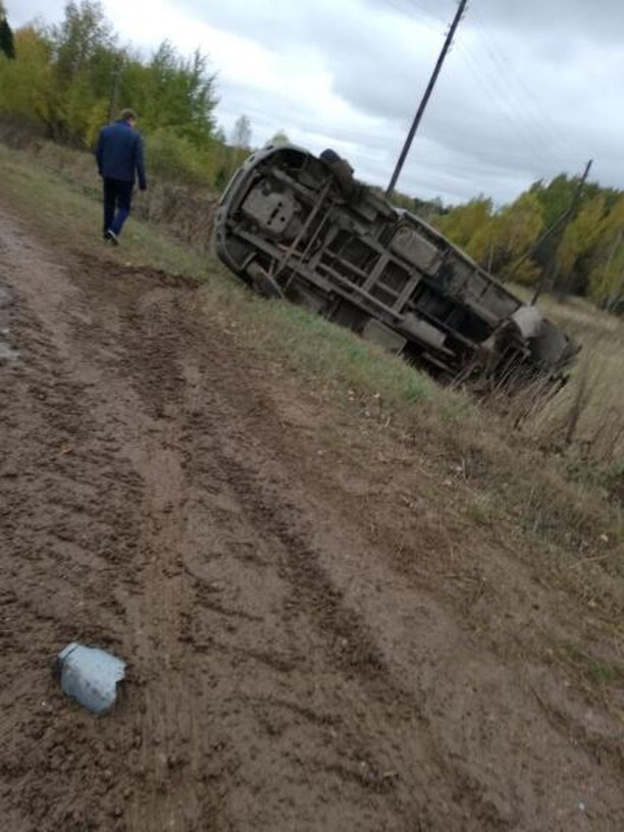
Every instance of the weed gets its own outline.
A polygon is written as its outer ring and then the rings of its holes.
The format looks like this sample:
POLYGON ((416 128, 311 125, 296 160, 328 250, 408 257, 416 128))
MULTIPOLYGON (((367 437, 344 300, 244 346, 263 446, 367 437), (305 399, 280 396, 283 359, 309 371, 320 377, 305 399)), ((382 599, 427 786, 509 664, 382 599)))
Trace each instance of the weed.
POLYGON ((468 519, 481 526, 493 526, 497 518, 497 514, 492 499, 486 494, 479 494, 474 497, 472 501, 468 504, 466 512, 468 519))
POLYGON ((589 681, 597 685, 611 685, 619 682, 624 679, 624 666, 612 661, 601 659, 569 643, 559 644, 559 654, 589 681))

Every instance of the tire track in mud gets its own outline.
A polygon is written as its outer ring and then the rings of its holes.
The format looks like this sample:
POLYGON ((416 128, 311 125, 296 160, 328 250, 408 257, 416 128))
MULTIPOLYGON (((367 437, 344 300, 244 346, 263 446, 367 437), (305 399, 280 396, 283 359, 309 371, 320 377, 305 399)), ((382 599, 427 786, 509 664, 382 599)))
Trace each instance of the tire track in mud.
MULTIPOLYGON (((204 488, 208 491, 217 481, 221 492, 242 508, 252 530, 266 540, 270 549, 279 556, 277 572, 291 588, 283 602, 283 621, 300 630, 301 616, 293 611, 303 612, 321 638, 319 648, 350 684, 354 669, 357 682, 343 699, 344 679, 338 684, 339 690, 324 690, 324 701, 340 702, 342 736, 332 747, 341 762, 307 758, 305 766, 319 772, 339 773, 343 783, 355 783, 366 792, 354 799, 360 802, 376 792, 380 813, 372 825, 391 815, 398 826, 408 828, 418 817, 424 828, 504 829, 517 825, 518 816, 475 775, 471 775, 464 757, 455 763, 436 747, 440 736, 431 729, 418 702, 421 691, 406 691, 394 682, 365 620, 343 601, 343 595, 320 565, 323 554, 313 530, 324 508, 310 505, 310 494, 297 495, 296 458, 286 470, 278 460, 288 459, 288 450, 277 441, 275 427, 280 421, 270 397, 264 394, 263 385, 237 372, 226 344, 213 343, 199 367, 197 354, 199 339, 192 339, 195 352, 182 358, 187 374, 196 387, 203 372, 205 393, 198 398, 211 405, 196 412, 191 433, 209 437, 204 450, 208 458, 204 488), (421 769, 418 798, 410 787, 414 769, 421 769), (356 719, 345 729, 345 715, 355 706, 356 719), (435 795, 436 809, 429 814, 429 794, 435 795), (445 819, 441 822, 436 808, 445 806, 445 819), (404 784, 395 774, 402 769, 404 784)), ((343 539, 332 540, 325 559, 340 558, 343 539)), ((308 664, 304 672, 315 677, 324 673, 308 664)), ((356 529, 349 529, 350 537, 359 537, 356 529)), ((333 518, 333 525, 340 526, 340 518, 333 518)), ((367 545, 365 538, 356 545, 367 545)), ((321 710, 321 722, 327 718, 321 710)))
MULTIPOLYGON (((308 714, 316 722, 330 722, 339 741, 333 743, 341 761, 313 759, 307 763, 318 773, 333 774, 360 787, 364 801, 375 793, 377 802, 388 807, 380 815, 394 818, 398 828, 411 829, 416 822, 423 828, 507 829, 511 824, 484 795, 482 785, 445 760, 437 747, 422 711, 420 695, 393 676, 367 622, 345 598, 321 563, 341 558, 340 544, 350 548, 367 547, 367 541, 361 538, 359 528, 348 526, 326 552, 314 530, 315 520, 332 511, 331 506, 315 506, 311 493, 302 496, 292 474, 274 461, 285 455, 274 430, 263 428, 280 422, 271 402, 262 400, 254 405, 254 420, 239 431, 243 435, 262 431, 259 458, 238 442, 215 441, 212 453, 228 476, 229 482, 252 525, 280 555, 277 571, 289 586, 283 605, 283 617, 296 628, 313 625, 317 650, 325 660, 305 668, 311 676, 324 675, 326 662, 341 675, 337 684, 324 691, 324 702, 333 707, 308 714), (445 808, 446 817, 441 825, 428 808, 432 794, 445 808), (418 789, 413 788, 413 771, 420 771, 418 789)), ((229 382, 227 392, 231 400, 218 412, 217 422, 231 424, 237 414, 245 413, 244 399, 248 392, 244 385, 237 392, 229 382)), ((334 527, 340 527, 340 519, 332 518, 334 527)), ((206 433, 217 435, 214 425, 206 433)))
MULTIPOLYGON (((224 371, 232 357, 215 342, 202 368, 196 365, 197 355, 184 355, 182 359, 188 379, 196 384, 204 373, 204 388, 211 391, 212 405, 193 413, 191 435, 210 437, 204 451, 209 461, 204 474, 203 488, 210 491, 218 481, 222 498, 227 491, 257 536, 262 537, 277 556, 277 572, 289 587, 283 602, 283 623, 289 621, 292 627, 300 627, 303 619, 312 622, 320 640, 320 650, 345 677, 339 687, 348 687, 356 676, 355 684, 345 705, 347 711, 355 704, 358 718, 342 732, 352 760, 345 762, 307 760, 317 772, 331 773, 366 790, 383 795, 397 821, 409 825, 415 817, 425 818, 426 797, 417 801, 406 787, 398 798, 396 764, 406 776, 414 767, 432 769, 430 790, 447 791, 445 803, 464 818, 471 818, 481 829, 506 827, 489 804, 480 807, 479 786, 445 764, 425 730, 416 698, 393 681, 366 623, 344 600, 319 563, 318 544, 312 542, 313 535, 305 527, 314 523, 308 520, 309 505, 292 503, 293 477, 276 470, 275 459, 281 456, 273 427, 279 420, 269 401, 261 395, 251 404, 248 397, 259 392, 243 378, 238 382, 224 371), (419 737, 415 743, 403 739, 403 750, 383 748, 379 726, 388 723, 387 734, 419 737), (362 740, 362 718, 364 714, 373 728, 372 737, 362 740), (224 377, 228 379, 225 394, 221 389, 224 377), (250 444, 243 439, 252 435, 256 441, 250 444), (367 695, 362 696, 358 688, 364 686, 367 695), (209 369, 219 367, 218 375, 209 369)), ((266 652, 262 655, 272 667, 296 669, 299 663, 281 655, 268 659, 266 652)), ((196 468, 201 471, 201 451, 192 450, 196 468)), ((325 692, 327 701, 336 700, 336 691, 325 692)), ((259 651, 251 650, 248 655, 257 660, 259 651)), ((327 714, 314 721, 325 724, 327 714)), ((339 558, 339 550, 329 554, 339 558)), ((311 676, 316 669, 307 667, 311 676)))
MULTIPOLYGON (((237 487, 237 474, 246 479, 244 470, 237 471, 232 461, 221 454, 223 445, 256 431, 257 425, 240 424, 240 416, 224 405, 219 395, 214 395, 219 378, 212 377, 203 383, 204 392, 198 398, 204 404, 199 408, 189 405, 190 425, 183 429, 191 459, 187 467, 188 480, 204 493, 203 508, 214 515, 214 525, 225 539, 211 549, 211 557, 224 568, 216 573, 235 587, 244 587, 247 581, 256 584, 230 601, 215 604, 214 595, 222 594, 211 584, 202 579, 202 564, 197 562, 190 551, 181 556, 185 570, 193 576, 196 595, 190 606, 208 612, 208 616, 195 614, 186 635, 192 647, 196 639, 206 649, 206 632, 224 630, 224 636, 209 638, 209 644, 225 661, 228 668, 222 675, 220 686, 231 676, 234 680, 219 701, 234 704, 233 711, 237 716, 246 703, 253 702, 266 726, 258 737, 258 727, 232 724, 233 735, 242 734, 237 746, 240 750, 251 743, 244 736, 250 733, 256 745, 262 741, 262 733, 286 734, 284 707, 277 720, 283 726, 277 729, 270 696, 260 697, 240 691, 242 676, 250 689, 274 688, 274 675, 293 674, 304 664, 304 655, 292 635, 285 639, 278 632, 284 627, 280 617, 287 585, 275 598, 273 632, 262 632, 267 616, 266 601, 277 593, 267 586, 259 597, 258 573, 267 573, 272 584, 276 582, 276 572, 283 555, 279 537, 268 535, 250 514, 246 492, 237 487), (227 562, 232 560, 240 564, 233 572, 227 562), (241 629, 250 629, 254 635, 251 639, 241 629), (232 518, 236 527, 231 529, 232 518)), ((249 791, 258 777, 258 766, 252 758, 259 752, 251 749, 250 760, 239 753, 234 763, 240 771, 243 791, 249 791)), ((193 400, 202 375, 194 356, 181 355, 193 400)), ((213 343, 206 366, 216 366, 227 376, 225 359, 213 343)), ((148 337, 143 332, 132 347, 135 366, 146 367, 146 363, 136 355, 135 348, 150 350, 148 337)), ((153 391, 160 395, 161 385, 150 386, 143 374, 137 383, 150 404, 153 391)), ((334 763, 324 768, 343 780, 349 770, 334 763)), ((219 724, 227 724, 231 719, 229 707, 217 707, 219 724)), ((184 676, 186 684, 192 675, 192 665, 196 660, 191 654, 184 676)), ((357 770, 353 782, 361 787, 366 777, 357 770)), ((278 813, 273 819, 265 818, 268 825, 283 822, 278 813)), ((275 760, 265 759, 261 767, 275 768, 275 760)), ((303 783, 310 794, 311 779, 306 775, 303 783)), ((274 775, 284 783, 284 772, 277 769, 274 775)), ((313 732, 317 723, 325 726, 325 718, 312 721, 313 732)), ((290 722, 289 730, 296 728, 300 718, 290 722)), ((286 753, 297 758, 294 748, 287 748, 286 753)), ((246 822, 256 823, 251 815, 246 822)))
MULTIPOLYGON (((77 819, 67 797, 65 780, 71 768, 83 777, 90 767, 90 758, 98 756, 97 741, 88 754, 84 743, 67 741, 71 731, 51 677, 53 654, 74 637, 118 649, 125 610, 107 588, 122 579, 123 566, 134 554, 132 517, 126 502, 140 488, 135 473, 117 459, 114 437, 93 422, 88 408, 87 387, 68 374, 64 365, 65 358, 45 320, 31 311, 20 291, 18 268, 9 274, 17 278, 14 290, 17 302, 11 310, 10 327, 21 353, 19 360, 1 368, 0 407, 0 550, 3 554, 1 591, 2 598, 0 723, 2 788, 0 799, 9 805, 14 829, 71 828, 77 819)), ((17 243, 27 269, 41 265, 20 239, 17 243)))
MULTIPOLYGON (((16 832, 28 830, 282 830, 449 830, 544 829, 587 829, 583 817, 557 814, 559 805, 530 790, 512 800, 508 793, 523 786, 519 768, 533 758, 523 755, 491 776, 479 755, 490 748, 481 699, 472 704, 460 689, 491 669, 444 610, 389 568, 392 553, 367 535, 354 506, 320 481, 302 430, 285 427, 275 389, 280 381, 239 351, 203 311, 201 296, 186 282, 158 272, 72 256, 62 268, 0 215, 17 299, 11 324, 23 351, 23 361, 8 368, 0 395, 0 496, 6 496, 0 541, 12 550, 1 566, 9 579, 0 586, 2 688, 0 698, 0 805, 16 832), (129 660, 128 686, 113 715, 97 721, 61 696, 48 673, 54 653, 74 637, 107 646, 129 660)), ((605 829, 616 828, 614 811, 595 815, 605 829)), ((553 760, 567 761, 571 747, 559 744, 553 760)), ((585 774, 584 761, 577 762, 568 779, 585 774)), ((608 775, 604 793, 615 800, 608 775)))
MULTIPOLYGON (((137 319, 131 314, 127 348, 132 357, 136 386, 145 398, 150 399, 150 369, 157 368, 160 376, 165 366, 170 384, 161 378, 155 389, 157 398, 148 402, 157 418, 146 416, 131 398, 123 384, 115 386, 113 379, 106 379, 107 400, 98 401, 91 395, 88 408, 99 423, 115 423, 117 444, 122 456, 129 455, 142 483, 141 493, 133 496, 143 504, 133 523, 139 529, 138 560, 143 562, 155 553, 156 562, 145 567, 132 583, 145 588, 139 593, 131 593, 122 603, 129 626, 136 618, 141 637, 135 647, 136 664, 148 668, 138 674, 146 693, 140 707, 145 716, 133 742, 142 750, 135 770, 145 773, 153 798, 159 805, 153 819, 172 817, 173 828, 190 828, 197 819, 207 817, 206 807, 194 808, 187 799, 197 792, 197 785, 181 774, 176 790, 171 787, 177 769, 199 768, 204 761, 198 748, 199 759, 189 760, 169 750, 170 741, 179 749, 194 733, 192 706, 195 702, 209 710, 211 705, 196 694, 189 698, 187 686, 202 682, 192 670, 197 657, 170 648, 178 630, 176 618, 181 608, 198 609, 193 588, 211 586, 195 575, 192 586, 179 569, 180 558, 167 546, 181 536, 168 521, 163 535, 157 513, 164 510, 173 518, 182 511, 187 500, 167 503, 167 494, 186 494, 178 475, 173 481, 160 482, 163 472, 162 449, 176 445, 175 432, 166 424, 168 419, 163 410, 177 405, 175 376, 158 350, 163 341, 163 332, 159 332, 156 347, 143 332, 137 339, 137 319), (122 403, 134 415, 130 426, 114 415, 122 403), (167 781, 176 795, 175 801, 159 798, 158 791, 167 781), (162 414, 163 428, 157 424, 158 414, 162 414), (156 458, 159 462, 153 470, 149 467, 156 458), (171 652, 177 653, 170 668, 171 652), (186 781, 188 796, 181 787, 186 781), (133 445, 133 451, 127 451, 126 444, 133 445), (136 352, 140 343, 142 355, 136 352)), ((259 665, 263 671, 285 673, 294 663, 291 657, 258 647, 241 648, 239 644, 214 646, 227 660, 226 665, 240 678, 250 663, 259 665)), ((236 523, 241 523, 235 500, 229 501, 222 496, 229 473, 216 470, 209 454, 205 471, 206 493, 214 492, 216 525, 224 525, 224 517, 234 512, 236 523)), ((253 562, 255 569, 259 560, 254 544, 255 530, 250 527, 242 540, 238 530, 231 534, 234 552, 238 548, 245 563, 253 562)), ((233 604, 227 614, 257 623, 263 619, 261 614, 252 615, 233 604)), ((179 466, 175 460, 165 473, 171 475, 171 468, 183 468, 189 451, 183 450, 179 466)), ((223 605, 207 604, 219 613, 215 628, 222 628, 223 605)), ((145 795, 142 796, 135 818, 145 817, 145 795)), ((88 326, 89 338, 97 340, 97 327, 92 319, 88 326)), ((233 754, 229 769, 242 767, 237 754, 233 754)), ((249 801, 249 824, 258 808, 249 801)), ((220 744, 221 757, 226 758, 227 741, 220 744)), ((219 713, 219 722, 227 722, 228 713, 219 713)), ((242 788, 248 792, 247 775, 242 780, 242 788)), ((117 348, 113 363, 119 361, 121 353, 117 348)), ((237 717, 241 710, 240 705, 232 710, 237 717)), ((165 342, 165 353, 170 355, 169 344, 165 342)), ((225 632, 235 629, 227 623, 225 632)), ((220 725, 216 735, 224 732, 220 725)))
MULTIPOLYGON (((229 603, 225 632, 235 634, 235 644, 227 638, 216 644, 214 638, 209 643, 234 667, 236 676, 260 676, 276 672, 294 674, 299 669, 306 688, 305 675, 315 676, 317 671, 302 660, 311 639, 315 644, 315 649, 330 659, 332 668, 340 670, 344 675, 337 686, 341 688, 353 687, 346 697, 345 705, 349 708, 356 704, 357 719, 339 733, 335 727, 329 753, 324 748, 317 758, 307 759, 307 755, 295 754, 301 768, 313 768, 317 779, 321 773, 330 781, 326 787, 344 790, 345 782, 356 790, 351 801, 357 806, 362 800, 361 789, 370 802, 370 793, 378 795, 383 815, 394 816, 393 826, 400 829, 406 820, 421 814, 421 801, 416 801, 404 788, 401 800, 396 798, 396 760, 405 755, 389 751, 379 739, 379 728, 373 726, 388 720, 395 726, 402 720, 411 733, 422 737, 422 730, 418 730, 418 717, 413 700, 395 687, 389 679, 381 657, 366 626, 354 611, 343 604, 340 593, 333 587, 330 579, 318 565, 318 555, 310 544, 306 533, 298 530, 297 516, 302 512, 302 506, 291 506, 284 511, 285 496, 291 488, 290 481, 281 482, 274 475, 265 483, 262 478, 262 467, 275 467, 271 454, 276 449, 265 426, 275 422, 275 415, 265 401, 255 402, 249 407, 249 396, 256 392, 243 376, 237 385, 235 367, 227 368, 232 359, 221 345, 221 339, 208 340, 204 334, 200 339, 197 332, 190 339, 195 351, 204 340, 205 365, 199 366, 197 354, 176 353, 176 344, 184 346, 189 337, 189 309, 184 310, 183 319, 175 313, 176 303, 167 305, 167 315, 160 314, 160 325, 155 328, 146 306, 143 310, 144 321, 131 304, 132 313, 125 316, 132 325, 120 328, 121 340, 130 358, 126 363, 133 368, 131 374, 132 386, 144 400, 145 406, 137 410, 162 414, 165 421, 176 421, 180 412, 184 413, 178 393, 184 388, 174 364, 184 367, 191 400, 196 396, 202 407, 189 405, 190 427, 180 427, 191 463, 180 462, 171 492, 184 497, 183 503, 170 504, 172 517, 183 514, 194 485, 202 491, 204 508, 210 509, 210 501, 205 495, 214 494, 214 527, 226 532, 227 547, 216 560, 231 559, 231 553, 253 572, 270 569, 270 582, 275 584, 280 575, 284 584, 277 608, 272 612, 275 617, 274 631, 279 632, 290 619, 290 639, 273 650, 258 649, 258 622, 267 621, 267 611, 262 603, 258 613, 250 615, 247 610, 253 607, 253 599, 245 595, 243 603, 229 603), (298 643, 301 639, 292 637, 292 630, 302 628, 310 619, 314 622, 317 638, 307 637, 308 644, 303 649, 298 643), (246 620, 250 618, 254 632, 251 647, 246 644, 250 639, 241 639, 241 626, 232 624, 231 618, 246 620), (371 687, 372 699, 379 699, 381 706, 377 715, 371 707, 371 696, 362 696, 358 689, 362 679, 371 687), (370 742, 362 738, 362 715, 366 715, 373 731, 375 748, 369 748, 370 742), (244 439, 254 436, 257 460, 250 466, 251 457, 249 444, 244 439), (235 518, 236 530, 228 530, 228 514, 235 518), (233 405, 227 399, 239 387, 238 399, 233 405), (236 450, 239 446, 244 449, 241 463, 236 450), (225 396, 222 389, 224 378, 227 382, 225 396), (218 366, 218 373, 205 371, 218 366), (201 384, 203 392, 198 394, 197 387, 201 384), (241 540, 241 527, 246 531, 241 540), (261 667, 260 675, 253 667, 261 667), (236 554, 242 549, 242 558, 236 554), (356 680, 352 682, 354 671, 356 680)), ((194 554, 188 551, 176 554, 170 549, 174 561, 164 568, 162 559, 143 573, 140 582, 145 588, 140 604, 142 611, 138 615, 144 634, 146 626, 152 628, 151 638, 164 650, 166 662, 172 635, 176 633, 176 615, 182 605, 196 610, 205 606, 205 598, 196 595, 198 576, 194 574, 194 584, 189 584, 183 571, 193 572, 193 564, 187 561, 194 554), (162 579, 163 568, 173 570, 165 583, 162 579), (161 610, 155 617, 153 610, 161 610)), ((161 692, 151 699, 146 712, 164 714, 161 726, 150 722, 142 728, 144 749, 148 746, 147 735, 158 741, 160 752, 145 751, 142 764, 148 765, 151 758, 156 782, 163 781, 163 766, 171 766, 172 755, 167 749, 168 739, 165 726, 175 725, 176 740, 192 734, 195 713, 179 683, 186 686, 194 675, 193 666, 196 661, 194 654, 182 651, 177 644, 176 661, 173 674, 162 668, 168 681, 157 688, 161 692), (174 719, 183 701, 189 724, 186 729, 174 719)), ((407 770, 413 765, 423 766, 428 745, 420 738, 401 766, 407 770)), ((135 462, 149 491, 153 485, 157 490, 168 486, 155 486, 155 475, 162 474, 160 466, 152 473, 136 458, 135 462)), ((238 756, 237 765, 245 771, 244 782, 253 785, 256 766, 238 756)), ((152 496, 152 503, 145 516, 153 519, 167 504, 167 499, 152 496)), ((153 537, 152 546, 162 553, 166 552, 168 540, 163 540, 160 530, 153 534, 147 529, 147 538, 153 537)), ((202 631, 202 617, 195 614, 187 632, 183 634, 183 640, 194 641, 193 629, 202 631)), ((167 804, 159 809, 160 817, 175 816, 173 807, 167 804)), ((155 448, 167 445, 157 428, 146 429, 156 433, 155 448)), ((330 703, 337 698, 332 685, 321 693, 330 703)), ((317 723, 324 725, 327 718, 323 713, 307 730, 315 732, 317 723)), ((443 781, 442 774, 438 771, 433 774, 433 784, 439 789, 443 781)), ((227 692, 223 699, 236 701, 240 694, 237 690, 227 692)), ((218 629, 223 629, 222 606, 216 609, 219 615, 215 624, 218 629)), ((197 770, 200 764, 199 758, 185 761, 188 767, 197 770)), ((183 540, 184 532, 178 528, 171 542, 183 540)), ((219 723, 227 723, 228 713, 219 713, 219 723)), ((326 786, 317 786, 319 804, 326 786)), ((271 709, 271 696, 264 700, 264 710, 271 709)), ((308 798, 312 793, 308 775, 305 776, 308 798)), ((229 583, 245 583, 240 573, 229 583)), ((175 428, 169 427, 171 441, 175 444, 175 428)), ((122 390, 117 390, 115 396, 117 403, 123 398, 122 390)), ((323 675, 328 676, 324 662, 318 662, 323 675)), ((274 632, 268 640, 284 642, 274 632)), ((201 649, 206 650, 205 637, 200 635, 201 649)), ((178 817, 183 825, 193 818, 182 818, 178 810, 178 817)), ((372 828, 379 828, 379 818, 375 817, 372 828)), ((319 743, 317 739, 307 742, 312 748, 319 743)), ((193 549, 198 541, 196 536, 191 539, 193 549)), ((215 605, 212 601, 209 612, 215 613, 215 605)), ((245 748, 245 742, 235 743, 240 748, 245 748)), ((287 749, 285 756, 293 755, 292 749, 287 749)), ((452 793, 448 794, 448 804, 452 804, 452 793)), ((252 687, 262 686, 259 678, 252 687)), ((283 771, 277 771, 275 776, 284 777, 283 771)), ((145 459, 153 458, 153 454, 145 453, 145 459)), ((172 532, 171 523, 167 523, 168 533, 172 532)), ((262 594, 263 601, 268 594, 265 590, 262 594)), ((174 766, 181 762, 174 758, 174 766)), ((249 699, 249 694, 243 694, 243 698, 249 699)), ((407 749, 411 744, 403 742, 407 749)), ((183 803, 188 809, 188 800, 183 803)), ((207 622, 204 631, 209 629, 207 622)))

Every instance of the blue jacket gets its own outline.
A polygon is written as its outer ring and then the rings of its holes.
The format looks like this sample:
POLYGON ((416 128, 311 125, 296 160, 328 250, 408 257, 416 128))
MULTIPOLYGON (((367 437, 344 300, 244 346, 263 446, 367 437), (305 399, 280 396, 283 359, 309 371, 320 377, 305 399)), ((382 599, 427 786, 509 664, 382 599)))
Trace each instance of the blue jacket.
POLYGON ((119 120, 101 129, 95 152, 100 175, 104 178, 114 179, 125 182, 135 183, 135 171, 138 178, 139 186, 143 191, 146 187, 146 182, 142 136, 124 120, 119 120))

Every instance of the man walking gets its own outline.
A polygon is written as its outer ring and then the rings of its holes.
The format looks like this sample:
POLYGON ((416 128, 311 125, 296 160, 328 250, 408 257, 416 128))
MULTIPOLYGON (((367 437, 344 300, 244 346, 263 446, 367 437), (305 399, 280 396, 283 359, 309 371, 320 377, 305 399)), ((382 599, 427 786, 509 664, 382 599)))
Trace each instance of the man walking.
POLYGON ((132 110, 126 109, 121 112, 119 120, 101 129, 95 151, 99 174, 103 179, 104 201, 104 214, 103 237, 118 246, 120 233, 130 211, 134 182, 137 177, 140 190, 145 191, 147 186, 146 180, 142 137, 136 129, 137 116, 132 110))

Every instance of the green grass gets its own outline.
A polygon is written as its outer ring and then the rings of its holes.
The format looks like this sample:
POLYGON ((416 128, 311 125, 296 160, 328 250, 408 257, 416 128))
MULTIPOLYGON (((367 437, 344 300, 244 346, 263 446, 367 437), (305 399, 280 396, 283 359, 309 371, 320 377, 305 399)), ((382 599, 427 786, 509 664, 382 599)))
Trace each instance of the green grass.
POLYGON ((145 265, 178 274, 184 274, 198 280, 208 280, 215 263, 202 258, 187 248, 173 243, 159 229, 131 218, 124 233, 124 246, 117 251, 104 247, 101 235, 102 210, 99 201, 99 182, 94 166, 84 169, 85 182, 81 187, 70 185, 66 176, 41 164, 29 154, 12 151, 0 145, 0 164, 2 171, 3 191, 21 215, 29 218, 48 238, 58 239, 84 253, 107 257, 120 262, 145 265))
POLYGON ((431 381, 401 360, 388 355, 379 348, 362 340, 352 333, 337 327, 319 316, 288 304, 253 298, 236 309, 246 325, 244 339, 257 350, 279 356, 282 362, 306 379, 319 379, 365 395, 378 395, 385 403, 395 405, 409 405, 431 398, 436 392, 431 381))
POLYGON ((595 685, 601 686, 614 685, 624 680, 624 666, 613 661, 601 659, 589 652, 581 649, 572 644, 566 643, 558 645, 556 649, 560 656, 577 671, 581 673, 588 681, 595 685))

